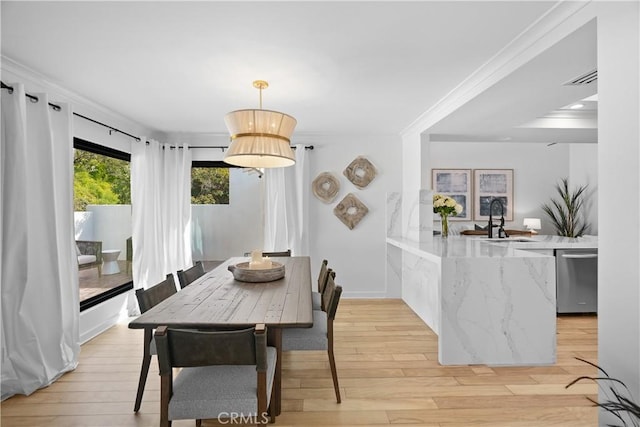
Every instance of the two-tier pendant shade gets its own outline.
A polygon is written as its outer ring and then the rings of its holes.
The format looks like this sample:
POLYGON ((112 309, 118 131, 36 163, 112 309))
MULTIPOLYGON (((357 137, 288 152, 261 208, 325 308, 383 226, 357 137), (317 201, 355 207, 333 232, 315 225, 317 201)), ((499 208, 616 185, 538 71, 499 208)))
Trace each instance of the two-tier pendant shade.
MULTIPOLYGON (((259 109, 238 110, 228 113, 224 119, 230 135, 231 143, 223 161, 233 165, 251 168, 264 168, 287 167, 295 164, 295 157, 290 145, 290 139, 297 123, 295 118, 282 112, 259 109)), ((262 90, 268 86, 267 82, 256 81, 253 86, 262 90)), ((262 108, 262 95, 259 102, 262 108)))

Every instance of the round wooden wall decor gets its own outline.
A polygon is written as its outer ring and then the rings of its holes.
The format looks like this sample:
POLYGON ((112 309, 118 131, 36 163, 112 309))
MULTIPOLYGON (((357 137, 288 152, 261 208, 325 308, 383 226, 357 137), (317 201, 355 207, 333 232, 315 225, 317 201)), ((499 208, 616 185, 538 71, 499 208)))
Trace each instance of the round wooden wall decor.
POLYGON ((323 172, 314 179, 312 183, 312 189, 313 193, 317 198, 326 203, 331 203, 335 198, 338 193, 340 188, 340 184, 337 178, 332 174, 328 172, 323 172))
POLYGON ((346 168, 343 173, 355 186, 361 189, 365 188, 376 176, 376 170, 369 160, 362 156, 357 156, 346 168))
POLYGON ((353 229, 369 212, 367 206, 362 203, 356 196, 350 193, 342 199, 334 209, 334 213, 349 229, 353 229))

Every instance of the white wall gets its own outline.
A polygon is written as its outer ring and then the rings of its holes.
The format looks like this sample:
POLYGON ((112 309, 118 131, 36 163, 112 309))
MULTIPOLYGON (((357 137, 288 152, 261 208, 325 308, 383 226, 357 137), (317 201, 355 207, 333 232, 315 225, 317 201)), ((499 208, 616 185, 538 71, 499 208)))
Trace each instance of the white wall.
MULTIPOLYGON (((328 259, 330 268, 336 270, 336 282, 343 287, 344 297, 386 297, 387 293, 385 281, 386 273, 386 197, 388 192, 401 190, 402 150, 400 136, 327 136, 312 142, 315 148, 309 153, 311 182, 321 172, 331 172, 339 179, 341 187, 335 201, 327 205, 312 195, 309 202, 309 225, 310 251, 313 275, 317 275, 321 259, 328 259), (369 213, 353 230, 349 230, 333 213, 334 207, 350 192, 368 207, 369 213), (343 175, 343 171, 356 156, 364 156, 377 168, 377 176, 366 188, 361 190, 356 187, 343 175)), ((311 192, 311 183, 307 187, 311 192)))
POLYGON ((233 256, 241 256, 246 252, 256 249, 263 248, 263 217, 262 213, 263 199, 263 178, 258 178, 258 174, 250 174, 238 168, 231 168, 230 173, 230 205, 192 205, 192 248, 194 261, 201 260, 224 260, 233 256))
MULTIPOLYGON (((47 93, 51 103, 69 103, 74 112, 109 125, 135 136, 154 136, 154 132, 148 128, 129 119, 92 101, 66 89, 47 79, 43 76, 5 58, 2 63, 2 81, 8 84, 15 82, 24 83, 27 93, 35 94, 40 93, 47 93)), ((109 132, 109 129, 74 115, 73 120, 73 126, 74 136, 108 147, 129 153, 131 144, 136 142, 136 140, 120 133, 114 132, 109 132)))
MULTIPOLYGON (((294 136, 294 143, 315 146, 308 152, 309 182, 304 185, 310 193, 312 180, 322 172, 331 172, 339 179, 341 186, 340 192, 332 203, 326 204, 313 196, 309 197, 309 237, 313 276, 317 276, 321 259, 328 259, 330 267, 337 272, 336 281, 343 286, 344 297, 384 297, 388 295, 385 287, 386 243, 386 196, 388 192, 398 191, 402 188, 401 175, 402 154, 400 136, 334 136, 294 136), (334 207, 349 193, 353 193, 368 207, 369 213, 353 230, 349 230, 333 213, 334 207), (354 186, 342 173, 354 158, 361 155, 367 157, 376 167, 378 174, 369 186, 361 190, 354 186)), ((255 175, 249 175, 237 169, 232 171, 232 187, 239 187, 237 192, 232 189, 230 206, 193 206, 194 232, 194 259, 216 260, 225 259, 263 246, 263 200, 262 181, 255 175)), ((228 138, 212 135, 186 135, 168 135, 167 142, 186 142, 192 145, 228 145, 228 138)), ((220 149, 194 149, 194 160, 220 160, 224 156, 220 149)))
MULTIPOLYGON (((574 149, 565 144, 548 145, 541 143, 503 143, 497 142, 477 143, 430 142, 431 167, 449 169, 514 169, 514 220, 505 222, 508 228, 522 229, 524 217, 539 217, 543 223, 539 234, 555 234, 555 230, 541 208, 542 203, 548 203, 551 197, 557 198, 555 186, 562 178, 569 177, 572 185, 584 184, 588 182, 597 183, 597 151, 594 144, 573 144, 583 147, 574 149), (576 166, 575 174, 571 173, 573 163, 581 167, 576 166), (574 153, 579 159, 572 162, 571 157, 574 153)), ((486 222, 473 221, 469 222, 452 221, 452 228, 472 228, 473 224, 486 225, 486 222)), ((597 194, 590 201, 591 210, 597 210, 597 194)), ((597 220, 597 213, 591 212, 589 218, 597 220)), ((428 182, 424 184, 425 188, 429 186, 428 182)))
MULTIPOLYGON (((402 187, 402 157, 401 141, 399 136, 299 136, 294 136, 294 143, 315 146, 308 152, 309 182, 304 185, 310 193, 312 180, 322 172, 332 172, 340 181, 341 188, 333 203, 326 204, 313 196, 309 197, 309 237, 313 276, 317 276, 321 259, 328 259, 330 267, 337 272, 336 281, 343 286, 344 297, 384 297, 388 295, 385 283, 386 247, 386 196, 388 192, 399 191, 402 187), (353 193, 368 207, 369 213, 353 230, 349 230, 333 213, 334 207, 349 193, 353 193), (369 186, 361 190, 354 186, 342 173, 354 158, 361 155, 367 157, 377 169, 378 174, 369 186)), ((194 206, 192 211, 194 231, 194 259, 216 260, 225 259, 263 246, 263 198, 262 181, 254 174, 250 175, 238 169, 232 170, 231 206, 194 206)), ((168 143, 185 142, 194 145, 228 145, 228 137, 200 135, 172 135, 167 138, 168 143)), ((224 156, 220 149, 194 149, 194 160, 219 160, 224 156)))
POLYGON ((120 250, 119 260, 126 260, 126 241, 132 234, 131 205, 88 205, 86 210, 92 212, 92 218, 94 238, 93 240, 102 241, 102 250, 120 250))
MULTIPOLYGON (((640 403, 640 217, 637 212, 640 205, 640 124, 638 118, 640 114, 640 4, 636 2, 599 2, 598 7, 598 68, 599 124, 598 134, 599 186, 600 192, 606 196, 606 203, 601 204, 599 210, 600 222, 598 276, 598 363, 613 377, 624 381, 631 391, 632 402, 640 403)), ((621 423, 601 410, 599 425, 617 424, 621 423)), ((600 398, 608 397, 601 391, 600 398)))
MULTIPOLYGON (((230 170, 230 205, 192 205, 193 260, 223 260, 233 256, 240 256, 245 252, 262 247, 263 236, 262 199, 262 183, 256 174, 250 174, 234 168, 230 170)), ((118 259, 122 260, 126 259, 126 239, 130 237, 132 232, 131 213, 131 205, 89 205, 86 212, 75 212, 76 240, 98 240, 103 242, 102 249, 119 249, 121 253, 118 259)))
POLYGON ((598 144, 570 144, 570 168, 569 181, 572 186, 587 185, 584 212, 587 221, 591 226, 587 234, 594 235, 598 234, 598 144))
POLYGON ((86 211, 82 212, 76 211, 74 214, 74 220, 75 240, 84 240, 91 241, 95 240, 94 236, 93 217, 93 213, 86 211))

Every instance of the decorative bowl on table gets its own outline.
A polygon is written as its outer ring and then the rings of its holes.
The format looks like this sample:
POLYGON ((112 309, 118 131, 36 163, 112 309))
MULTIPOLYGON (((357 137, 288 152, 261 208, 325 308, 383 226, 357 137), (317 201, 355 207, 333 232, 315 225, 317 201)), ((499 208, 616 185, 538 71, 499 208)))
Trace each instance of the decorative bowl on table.
POLYGON ((285 268, 283 264, 276 262, 271 262, 271 268, 250 268, 249 262, 242 262, 235 265, 228 266, 228 270, 232 272, 235 280, 239 281, 256 283, 261 282, 269 282, 281 279, 285 276, 285 268))

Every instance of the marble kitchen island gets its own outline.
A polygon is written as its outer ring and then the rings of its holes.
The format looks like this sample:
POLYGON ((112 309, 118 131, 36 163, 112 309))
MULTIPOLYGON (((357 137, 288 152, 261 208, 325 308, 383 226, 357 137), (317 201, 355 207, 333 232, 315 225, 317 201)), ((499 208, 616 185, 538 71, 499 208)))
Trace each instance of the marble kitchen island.
POLYGON ((484 239, 451 236, 445 239, 436 236, 419 242, 400 237, 387 237, 388 262, 396 264, 403 299, 438 336, 439 362, 444 365, 474 364, 522 366, 552 364, 556 361, 556 299, 555 258, 549 255, 512 247, 516 242, 497 242, 484 239))

